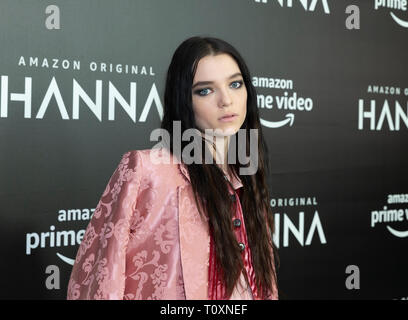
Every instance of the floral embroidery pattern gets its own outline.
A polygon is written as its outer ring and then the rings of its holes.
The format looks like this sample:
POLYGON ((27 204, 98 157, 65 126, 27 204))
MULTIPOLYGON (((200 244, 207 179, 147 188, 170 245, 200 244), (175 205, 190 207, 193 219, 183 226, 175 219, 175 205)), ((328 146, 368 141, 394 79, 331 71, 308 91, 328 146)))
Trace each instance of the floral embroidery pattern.
POLYGON ((90 248, 94 240, 97 236, 96 231, 95 233, 95 228, 90 224, 86 230, 77 255, 76 259, 76 263, 78 263, 87 250, 90 248))
POLYGON ((70 279, 68 286, 68 292, 70 293, 68 297, 74 300, 78 299, 80 295, 80 285, 76 283, 74 279, 70 279))
POLYGON ((164 226, 163 224, 159 226, 157 230, 154 234, 154 239, 156 244, 160 246, 161 251, 164 253, 169 253, 172 245, 177 234, 177 225, 175 220, 168 220, 168 221, 164 226), (168 239, 166 240, 163 239, 163 234, 164 234, 166 233, 168 239))
POLYGON ((113 234, 114 230, 114 223, 110 222, 108 223, 104 223, 100 233, 100 240, 102 247, 103 248, 105 248, 107 246, 108 240, 113 234))

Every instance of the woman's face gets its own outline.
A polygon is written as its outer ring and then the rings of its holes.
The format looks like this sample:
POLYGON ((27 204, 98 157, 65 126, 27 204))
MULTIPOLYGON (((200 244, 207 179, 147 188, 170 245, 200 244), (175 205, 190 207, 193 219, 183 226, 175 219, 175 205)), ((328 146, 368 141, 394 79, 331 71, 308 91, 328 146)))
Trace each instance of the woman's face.
POLYGON ((196 123, 200 130, 211 129, 217 129, 222 131, 219 133, 215 132, 215 135, 230 136, 236 133, 240 128, 245 120, 247 107, 247 91, 239 67, 233 58, 227 54, 222 54, 214 56, 210 55, 202 58, 198 63, 192 86, 192 101, 195 118, 196 123), (221 118, 230 114, 235 114, 235 116, 225 119, 221 118))

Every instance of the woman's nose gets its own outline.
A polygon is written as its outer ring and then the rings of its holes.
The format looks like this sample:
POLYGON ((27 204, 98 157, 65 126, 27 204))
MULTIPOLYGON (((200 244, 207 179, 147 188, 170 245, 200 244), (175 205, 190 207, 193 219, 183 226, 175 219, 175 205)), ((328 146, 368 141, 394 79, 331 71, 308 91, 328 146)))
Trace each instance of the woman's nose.
POLYGON ((221 90, 220 91, 220 106, 222 107, 230 105, 232 102, 232 100, 230 94, 227 89, 223 89, 221 90))

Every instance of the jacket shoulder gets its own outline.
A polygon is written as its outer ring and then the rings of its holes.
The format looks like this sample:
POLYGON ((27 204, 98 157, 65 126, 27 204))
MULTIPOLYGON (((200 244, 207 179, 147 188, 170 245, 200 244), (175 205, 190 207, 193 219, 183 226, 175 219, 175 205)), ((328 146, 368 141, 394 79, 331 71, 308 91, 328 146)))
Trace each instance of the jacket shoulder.
POLYGON ((141 172, 146 179, 154 179, 157 181, 163 181, 172 182, 172 184, 180 185, 187 184, 183 174, 184 168, 170 152, 164 148, 152 148, 150 149, 140 149, 128 151, 122 156, 137 160, 131 162, 135 164, 134 169, 141 172))

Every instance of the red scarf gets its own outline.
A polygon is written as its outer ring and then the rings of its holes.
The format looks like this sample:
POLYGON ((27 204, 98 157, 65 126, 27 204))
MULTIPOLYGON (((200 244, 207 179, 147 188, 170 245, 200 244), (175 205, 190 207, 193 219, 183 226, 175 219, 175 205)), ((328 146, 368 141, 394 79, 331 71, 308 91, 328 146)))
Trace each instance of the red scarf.
MULTIPOLYGON (((221 267, 220 267, 216 257, 216 252, 212 229, 210 231, 210 249, 208 275, 208 294, 209 300, 227 300, 231 297, 226 297, 226 288, 223 279, 223 273, 221 267), (217 271, 217 266, 219 267, 217 271)), ((249 276, 248 278, 252 293, 254 299, 260 299, 255 283, 255 273, 253 268, 251 254, 248 243, 242 211, 239 199, 240 189, 238 189, 236 194, 235 209, 235 214, 233 219, 241 219, 241 226, 237 228, 233 227, 237 239, 241 242, 245 244, 245 248, 242 252, 242 256, 244 264, 244 271, 249 276)))

